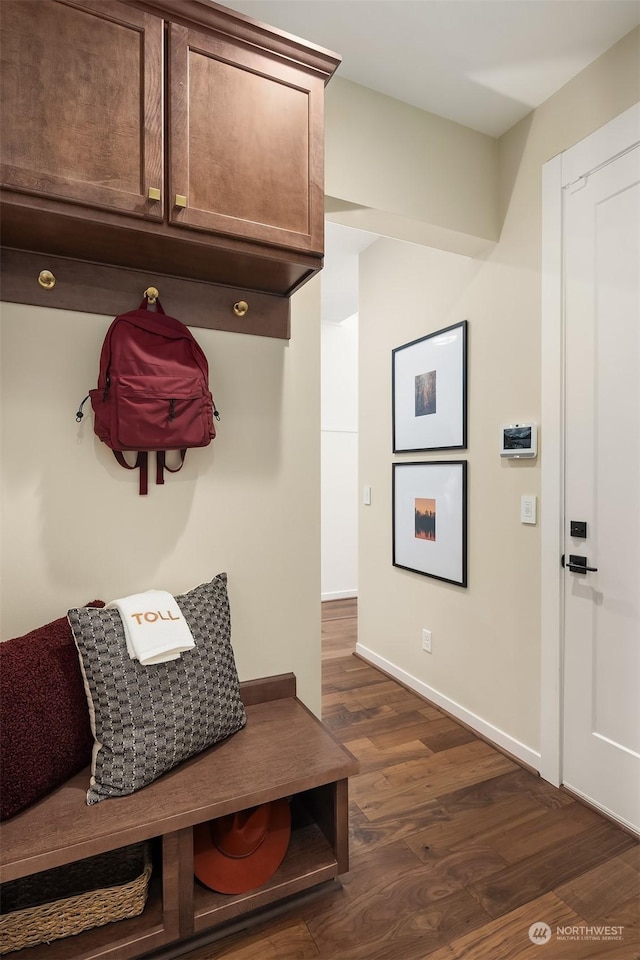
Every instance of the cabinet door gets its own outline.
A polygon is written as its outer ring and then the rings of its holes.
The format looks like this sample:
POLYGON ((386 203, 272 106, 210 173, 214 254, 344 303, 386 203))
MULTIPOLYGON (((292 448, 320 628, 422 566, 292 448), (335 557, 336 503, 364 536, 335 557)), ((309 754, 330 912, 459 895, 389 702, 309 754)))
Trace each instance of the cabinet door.
POLYGON ((173 224, 300 251, 322 254, 324 217, 323 126, 324 81, 310 71, 290 65, 271 54, 213 34, 204 34, 173 23, 170 28, 170 111, 169 134, 170 175, 169 220, 173 224))
POLYGON ((161 190, 163 173, 163 67, 163 20, 112 0, 3 0, 1 76, 3 95, 0 156, 2 185, 15 191, 50 198, 61 198, 87 205, 155 219, 162 219, 162 201, 149 199, 149 189, 161 190))

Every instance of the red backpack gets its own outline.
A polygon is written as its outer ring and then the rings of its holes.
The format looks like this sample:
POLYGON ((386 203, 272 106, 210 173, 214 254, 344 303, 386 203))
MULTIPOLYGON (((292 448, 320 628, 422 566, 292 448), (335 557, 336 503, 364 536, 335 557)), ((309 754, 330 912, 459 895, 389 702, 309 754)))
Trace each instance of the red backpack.
POLYGON ((202 350, 187 327, 178 320, 165 314, 160 302, 156 300, 157 312, 149 311, 145 299, 138 309, 116 317, 109 328, 102 347, 97 389, 91 390, 77 411, 76 421, 83 420, 82 406, 90 396, 94 413, 94 430, 98 437, 112 449, 118 462, 128 469, 140 468, 140 494, 146 494, 148 487, 148 451, 156 451, 156 483, 164 484, 164 469, 178 473, 184 462, 187 448, 207 446, 216 435, 213 418, 220 419, 208 384, 208 362, 202 350), (167 450, 180 450, 180 464, 176 467, 167 466, 165 454, 167 450), (138 451, 135 465, 127 463, 123 451, 138 451))

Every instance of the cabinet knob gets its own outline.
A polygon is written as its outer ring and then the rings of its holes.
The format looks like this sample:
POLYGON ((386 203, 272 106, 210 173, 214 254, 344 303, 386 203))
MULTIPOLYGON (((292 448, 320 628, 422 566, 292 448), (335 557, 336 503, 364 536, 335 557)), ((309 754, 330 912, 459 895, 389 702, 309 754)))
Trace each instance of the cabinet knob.
POLYGON ((53 288, 56 284, 56 278, 51 271, 47 270, 42 270, 38 277, 38 282, 40 286, 48 290, 53 288))
POLYGON ((156 187, 149 187, 148 192, 148 199, 152 201, 161 201, 161 190, 156 187))
POLYGON ((174 203, 175 207, 181 208, 185 208, 187 205, 187 197, 185 196, 176 194, 174 203))
POLYGON ((233 306, 233 312, 237 317, 241 317, 245 316, 249 309, 249 306, 247 302, 243 300, 236 302, 233 306))

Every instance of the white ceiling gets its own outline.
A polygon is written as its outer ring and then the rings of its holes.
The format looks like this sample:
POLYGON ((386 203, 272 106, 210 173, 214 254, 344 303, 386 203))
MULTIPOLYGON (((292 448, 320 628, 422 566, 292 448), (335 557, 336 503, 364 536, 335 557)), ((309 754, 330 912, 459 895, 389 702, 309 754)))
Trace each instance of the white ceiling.
MULTIPOLYGON (((640 0, 220 0, 226 6, 339 54, 343 59, 337 75, 495 137, 500 136, 640 23, 640 0)), ((322 275, 323 321, 340 322, 358 310, 357 272, 359 252, 376 238, 369 234, 327 222, 325 265, 322 275)))
POLYGON ((224 5, 342 55, 338 75, 495 137, 502 134, 640 23, 640 0, 222 0, 224 5))

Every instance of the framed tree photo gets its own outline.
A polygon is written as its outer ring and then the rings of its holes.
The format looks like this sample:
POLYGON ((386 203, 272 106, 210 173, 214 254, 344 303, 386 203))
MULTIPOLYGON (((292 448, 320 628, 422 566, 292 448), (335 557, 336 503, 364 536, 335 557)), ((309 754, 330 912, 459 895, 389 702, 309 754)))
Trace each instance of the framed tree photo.
POLYGON ((393 349, 392 354, 392 397, 393 453, 467 448, 467 320, 393 349))
POLYGON ((393 565, 460 586, 467 587, 467 461, 430 461, 432 462, 393 463, 393 565))

